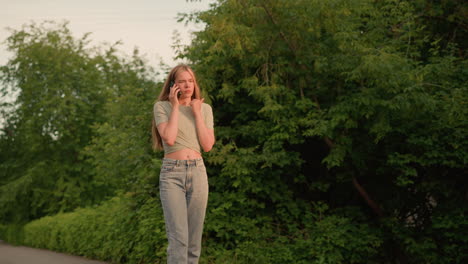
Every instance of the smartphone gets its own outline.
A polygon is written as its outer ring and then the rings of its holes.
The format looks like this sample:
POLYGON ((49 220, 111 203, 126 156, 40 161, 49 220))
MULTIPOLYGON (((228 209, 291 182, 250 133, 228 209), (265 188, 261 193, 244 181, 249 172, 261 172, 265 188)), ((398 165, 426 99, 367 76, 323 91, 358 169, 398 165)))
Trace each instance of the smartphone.
MULTIPOLYGON (((169 87, 172 88, 175 84, 175 82, 173 81, 171 81, 169 87)), ((181 93, 180 89, 178 93, 177 92, 177 97, 180 98, 181 94, 181 93)))

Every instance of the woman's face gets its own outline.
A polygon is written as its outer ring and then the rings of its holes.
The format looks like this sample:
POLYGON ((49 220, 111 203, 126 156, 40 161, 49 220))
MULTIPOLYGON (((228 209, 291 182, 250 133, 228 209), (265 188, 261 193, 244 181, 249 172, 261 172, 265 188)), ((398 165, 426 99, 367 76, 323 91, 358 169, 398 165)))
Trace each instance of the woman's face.
POLYGON ((193 77, 191 73, 187 71, 182 71, 176 75, 175 84, 177 84, 180 89, 181 94, 179 98, 191 98, 194 92, 194 81, 193 77))

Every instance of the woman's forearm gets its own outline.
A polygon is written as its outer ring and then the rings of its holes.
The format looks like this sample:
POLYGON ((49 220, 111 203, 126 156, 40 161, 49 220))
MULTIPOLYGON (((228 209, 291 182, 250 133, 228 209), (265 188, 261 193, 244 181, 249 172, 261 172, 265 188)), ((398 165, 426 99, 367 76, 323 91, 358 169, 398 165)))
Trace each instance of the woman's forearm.
POLYGON ((198 138, 203 151, 207 152, 211 150, 215 142, 214 131, 213 129, 208 129, 206 126, 202 116, 201 113, 195 115, 195 121, 198 138))
POLYGON ((161 134, 161 137, 164 141, 167 144, 171 146, 174 145, 177 136, 178 130, 179 109, 179 107, 177 106, 172 106, 172 111, 170 115, 168 123, 163 127, 163 130, 161 134))

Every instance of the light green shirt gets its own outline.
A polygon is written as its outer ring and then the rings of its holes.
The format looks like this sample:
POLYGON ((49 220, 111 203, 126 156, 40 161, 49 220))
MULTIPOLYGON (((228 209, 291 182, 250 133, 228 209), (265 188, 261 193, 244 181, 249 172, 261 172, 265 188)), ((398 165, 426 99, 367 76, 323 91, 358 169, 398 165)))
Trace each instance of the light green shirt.
MULTIPOLYGON (((194 150, 201 153, 201 148, 197 133, 194 115, 190 106, 185 106, 179 105, 178 133, 174 145, 170 146, 163 141, 163 146, 165 154, 175 152, 187 148, 194 150)), ((156 125, 163 123, 168 122, 173 107, 169 101, 157 101, 154 105, 154 116, 156 125)), ((201 109, 201 113, 206 126, 209 129, 213 129, 213 115, 211 106, 203 102, 201 109)))

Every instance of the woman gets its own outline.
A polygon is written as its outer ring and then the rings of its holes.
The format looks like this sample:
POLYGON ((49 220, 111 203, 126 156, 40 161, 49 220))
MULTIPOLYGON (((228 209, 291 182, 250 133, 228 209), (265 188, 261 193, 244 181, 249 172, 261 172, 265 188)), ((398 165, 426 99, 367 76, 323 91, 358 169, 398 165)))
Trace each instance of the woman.
POLYGON ((168 257, 168 263, 198 263, 201 251, 201 241, 208 196, 208 183, 206 171, 201 154, 202 150, 206 152, 210 151, 215 142, 212 109, 201 97, 200 90, 193 71, 189 66, 181 64, 171 70, 157 101, 154 105, 153 134, 153 148, 165 150, 160 175, 160 195, 164 213, 166 229, 169 244, 167 249, 168 257))

